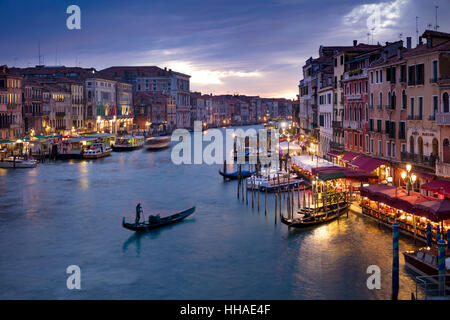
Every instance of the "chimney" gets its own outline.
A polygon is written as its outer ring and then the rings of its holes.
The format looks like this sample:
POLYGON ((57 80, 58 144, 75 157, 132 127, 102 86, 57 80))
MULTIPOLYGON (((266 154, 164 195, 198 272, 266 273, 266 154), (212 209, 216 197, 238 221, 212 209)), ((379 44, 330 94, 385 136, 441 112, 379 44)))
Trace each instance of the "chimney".
POLYGON ((357 45, 357 40, 353 40, 353 46, 356 47, 357 45))
POLYGON ((412 44, 411 46, 412 40, 412 38, 410 37, 405 38, 407 39, 407 49, 410 50, 411 50, 412 44))

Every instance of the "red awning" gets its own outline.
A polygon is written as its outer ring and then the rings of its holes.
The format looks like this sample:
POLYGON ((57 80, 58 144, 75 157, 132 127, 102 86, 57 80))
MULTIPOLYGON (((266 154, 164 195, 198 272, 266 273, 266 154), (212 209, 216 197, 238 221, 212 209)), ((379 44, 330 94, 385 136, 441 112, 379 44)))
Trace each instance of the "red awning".
POLYGON ((326 154, 331 157, 336 157, 340 156, 344 154, 343 152, 331 151, 330 151, 326 154))
POLYGON ((450 195, 450 181, 440 179, 436 179, 428 183, 420 185, 422 189, 434 192, 439 192, 437 193, 443 194, 444 192, 449 195, 450 195))
POLYGON ((354 159, 360 155, 352 152, 349 152, 345 154, 341 160, 345 162, 349 162, 353 160, 354 159))
POLYGON ((361 155, 348 164, 352 166, 356 167, 364 171, 369 173, 375 170, 380 166, 386 163, 386 161, 384 160, 369 157, 362 155, 361 155))
POLYGON ((425 196, 419 193, 411 191, 409 197, 407 191, 402 188, 398 188, 382 184, 377 185, 373 185, 366 187, 361 187, 360 190, 361 196, 367 197, 374 201, 379 201, 388 205, 394 208, 402 210, 409 213, 430 218, 430 214, 422 209, 419 205, 432 201, 436 201, 434 198, 425 196))
POLYGON ((446 200, 434 200, 432 201, 424 202, 416 205, 417 214, 424 216, 433 221, 438 222, 444 220, 450 219, 450 201, 446 200))

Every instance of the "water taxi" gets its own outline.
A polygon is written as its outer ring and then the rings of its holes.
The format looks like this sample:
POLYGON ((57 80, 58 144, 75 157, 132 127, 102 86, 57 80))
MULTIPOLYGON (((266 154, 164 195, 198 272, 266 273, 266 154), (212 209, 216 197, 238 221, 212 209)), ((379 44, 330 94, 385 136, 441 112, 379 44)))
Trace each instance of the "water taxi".
POLYGON ((154 137, 148 138, 145 142, 145 148, 148 150, 158 150, 163 149, 169 147, 171 143, 170 136, 157 136, 159 137, 154 137))
POLYGON ((93 159, 102 158, 110 155, 112 151, 112 148, 108 145, 101 143, 93 143, 91 147, 82 153, 82 157, 88 159, 93 159))
POLYGON ((116 138, 116 141, 114 146, 112 147, 114 151, 130 151, 142 148, 143 147, 145 142, 145 138, 142 136, 122 136, 124 137, 120 137, 116 138))

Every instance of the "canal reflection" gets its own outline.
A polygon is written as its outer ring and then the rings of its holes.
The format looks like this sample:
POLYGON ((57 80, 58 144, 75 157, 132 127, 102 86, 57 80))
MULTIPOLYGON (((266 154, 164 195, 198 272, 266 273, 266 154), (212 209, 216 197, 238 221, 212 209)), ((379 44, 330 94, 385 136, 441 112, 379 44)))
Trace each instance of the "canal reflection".
MULTIPOLYGON (((365 299, 390 299, 392 235, 390 230, 380 229, 377 224, 360 215, 352 213, 328 224, 305 230, 290 230, 275 217, 274 194, 268 194, 267 214, 264 210, 264 194, 260 194, 260 209, 258 213, 256 192, 252 210, 250 193, 248 205, 237 197, 237 181, 225 182, 218 172, 224 165, 174 165, 171 161, 171 149, 156 152, 140 150, 127 153, 113 153, 110 157, 96 161, 68 161, 46 162, 31 170, 0 170, 0 287, 0 299, 70 299, 75 297, 65 286, 66 277, 65 270, 68 265, 78 264, 83 274, 83 290, 77 293, 76 299, 365 299), (145 234, 136 234, 122 228, 122 218, 134 219, 135 205, 140 202, 143 206, 145 217, 152 213, 158 213, 162 216, 196 205, 195 214, 181 223, 145 234), (382 289, 373 291, 366 289, 367 267, 373 264, 380 266, 382 273, 382 289)), ((415 289, 412 275, 405 270, 402 255, 400 261, 400 298, 408 300, 415 289)), ((400 252, 413 248, 412 242, 400 234, 400 252)), ((282 208, 286 209, 286 200, 282 198, 282 208)), ((294 199, 297 208, 297 194, 294 199)))

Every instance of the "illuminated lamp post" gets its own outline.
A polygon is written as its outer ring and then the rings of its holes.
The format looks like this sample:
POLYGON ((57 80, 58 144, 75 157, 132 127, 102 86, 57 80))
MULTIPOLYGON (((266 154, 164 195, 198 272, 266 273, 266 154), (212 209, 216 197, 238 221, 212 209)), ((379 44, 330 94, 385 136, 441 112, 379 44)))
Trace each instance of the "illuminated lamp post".
POLYGON ((402 179, 405 181, 407 187, 408 193, 408 197, 410 194, 410 190, 413 185, 417 179, 417 177, 415 174, 411 174, 411 168, 412 168, 410 164, 407 164, 406 167, 406 173, 404 170, 401 174, 402 179))

